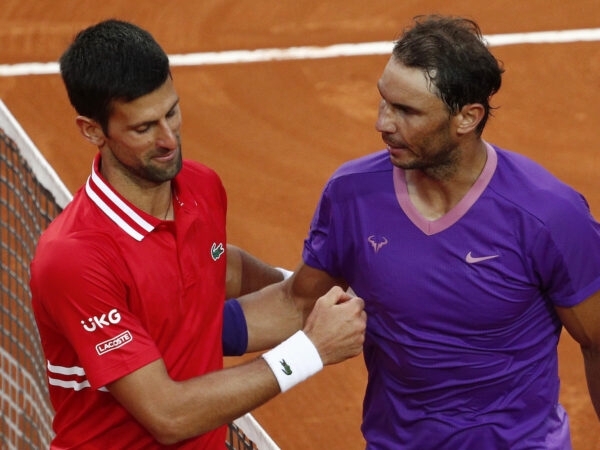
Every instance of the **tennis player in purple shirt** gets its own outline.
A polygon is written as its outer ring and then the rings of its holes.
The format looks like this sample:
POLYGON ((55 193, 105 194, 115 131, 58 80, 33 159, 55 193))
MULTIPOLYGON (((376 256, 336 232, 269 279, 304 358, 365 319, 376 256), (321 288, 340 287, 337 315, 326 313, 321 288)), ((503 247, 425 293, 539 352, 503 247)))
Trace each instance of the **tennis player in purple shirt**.
POLYGON ((342 165, 326 184, 304 245, 303 261, 287 285, 292 295, 311 298, 335 284, 351 288, 365 300, 368 322, 364 355, 368 371, 362 430, 369 449, 405 449, 426 450, 571 449, 568 415, 559 403, 557 344, 563 325, 582 346, 591 398, 598 411, 600 404, 600 229, 583 197, 530 159, 487 143, 481 136, 491 108, 489 100, 500 88, 503 69, 486 47, 477 23, 456 17, 419 17, 398 41, 378 83, 381 99, 376 127, 388 148, 342 165))

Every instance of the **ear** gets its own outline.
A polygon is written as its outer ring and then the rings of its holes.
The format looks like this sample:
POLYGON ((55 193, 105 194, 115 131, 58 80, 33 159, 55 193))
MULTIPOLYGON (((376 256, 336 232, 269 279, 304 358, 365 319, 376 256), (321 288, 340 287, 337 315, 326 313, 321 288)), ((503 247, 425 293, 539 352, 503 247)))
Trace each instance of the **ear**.
POLYGON ((473 132, 477 129, 476 128, 483 118, 485 114, 485 109, 483 105, 477 103, 465 105, 455 117, 457 126, 457 134, 463 135, 473 132))
POLYGON ((105 141, 105 135, 100 124, 96 121, 92 119, 85 116, 77 116, 76 121, 77 127, 79 128, 80 132, 85 139, 94 145, 99 147, 103 145, 105 141))

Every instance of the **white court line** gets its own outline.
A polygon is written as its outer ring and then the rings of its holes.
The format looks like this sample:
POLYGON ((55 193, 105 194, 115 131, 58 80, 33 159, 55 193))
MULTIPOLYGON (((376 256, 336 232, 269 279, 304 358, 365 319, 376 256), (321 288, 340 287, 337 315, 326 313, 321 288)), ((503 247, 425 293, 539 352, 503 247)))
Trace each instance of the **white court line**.
MULTIPOLYGON (((273 48, 250 50, 239 50, 168 55, 172 66, 188 66, 215 65, 302 59, 313 59, 390 54, 394 42, 372 42, 370 43, 338 44, 324 47, 306 46, 283 48, 273 48)), ((600 28, 587 29, 487 35, 483 37, 491 47, 507 45, 565 43, 588 41, 600 41, 600 28)), ((0 76, 13 76, 51 74, 59 73, 59 67, 57 62, 40 63, 0 64, 0 76)))

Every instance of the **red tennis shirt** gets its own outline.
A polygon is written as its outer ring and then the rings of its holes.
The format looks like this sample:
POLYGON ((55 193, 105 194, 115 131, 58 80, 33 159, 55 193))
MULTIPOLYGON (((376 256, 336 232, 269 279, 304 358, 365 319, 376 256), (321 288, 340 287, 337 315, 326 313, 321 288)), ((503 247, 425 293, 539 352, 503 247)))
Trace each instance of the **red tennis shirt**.
MULTIPOLYGON (((51 449, 146 449, 163 448, 112 396, 104 386, 162 357, 173 380, 184 380, 222 368, 222 313, 225 296, 226 194, 217 173, 199 163, 184 161, 183 168, 172 182, 175 221, 162 221, 138 209, 117 193, 99 174, 100 155, 95 158, 91 176, 60 215, 52 222, 40 239, 31 267, 31 287, 33 307, 47 362, 49 392, 56 414, 52 425, 56 434, 51 449)), ((186 442, 174 448, 214 449, 225 447, 225 426, 186 442)))

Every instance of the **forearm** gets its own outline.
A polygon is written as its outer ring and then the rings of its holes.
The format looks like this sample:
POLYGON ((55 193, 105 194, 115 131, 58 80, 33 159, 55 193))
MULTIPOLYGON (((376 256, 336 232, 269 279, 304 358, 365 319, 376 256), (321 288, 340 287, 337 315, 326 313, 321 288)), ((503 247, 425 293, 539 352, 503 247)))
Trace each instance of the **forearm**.
POLYGON ((248 339, 248 345, 247 352, 261 351, 271 348, 301 329, 303 325, 303 312, 293 300, 290 293, 291 280, 274 284, 257 291, 238 298, 243 310, 247 325, 248 339))
POLYGON ((600 323, 600 291, 593 294, 585 300, 570 308, 556 307, 556 311, 561 321, 570 334, 580 345, 583 356, 586 376, 589 394, 597 415, 600 419, 600 330, 598 326, 600 323))
POLYGON ((185 419, 183 432, 189 436, 194 436, 216 428, 231 421, 260 406, 280 393, 280 388, 272 371, 262 358, 258 358, 240 366, 228 368, 221 371, 211 373, 179 385, 179 397, 183 399, 183 404, 177 405, 181 418, 185 419), (190 392, 194 392, 195 396, 190 398, 190 392))
POLYGON ((121 379, 109 386, 109 390, 126 409, 162 444, 172 444, 194 436, 200 435, 227 423, 261 405, 278 394, 280 389, 274 374, 262 357, 241 365, 180 382, 176 382, 170 379, 162 361, 157 361, 121 379))
POLYGON ((336 284, 347 287, 343 281, 334 279, 324 272, 302 264, 296 269, 293 276, 285 281, 270 285, 262 289, 239 298, 240 303, 243 309, 248 329, 248 352, 263 350, 270 348, 304 327, 307 318, 312 311, 318 297, 325 294, 336 284))
POLYGON ((598 349, 584 348, 582 346, 582 351, 584 359, 585 371, 590 397, 598 418, 600 419, 600 352, 598 349))

